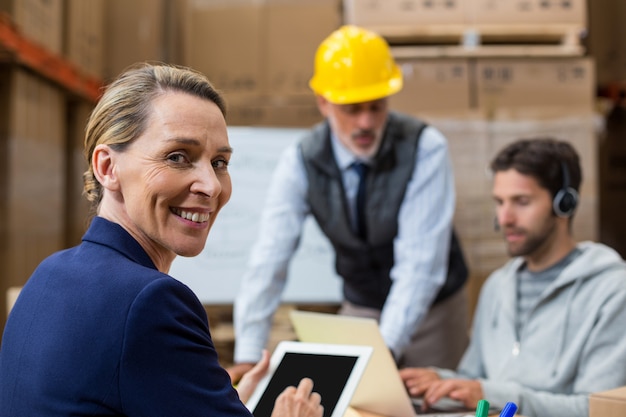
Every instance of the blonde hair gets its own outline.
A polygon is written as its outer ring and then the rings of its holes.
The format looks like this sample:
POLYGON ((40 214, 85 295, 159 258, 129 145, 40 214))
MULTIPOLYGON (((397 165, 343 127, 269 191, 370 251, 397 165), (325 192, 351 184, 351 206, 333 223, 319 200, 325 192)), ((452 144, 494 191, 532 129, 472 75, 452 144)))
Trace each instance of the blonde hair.
POLYGON ((117 151, 122 151, 145 131, 153 100, 168 91, 179 91, 212 101, 219 107, 224 116, 226 112, 226 106, 222 97, 214 88, 206 76, 190 68, 166 64, 139 63, 131 66, 106 87, 102 96, 93 110, 87 123, 84 144, 84 153, 89 167, 83 175, 85 196, 91 202, 94 215, 102 199, 103 190, 93 173, 92 160, 94 149, 99 144, 107 144, 117 151))

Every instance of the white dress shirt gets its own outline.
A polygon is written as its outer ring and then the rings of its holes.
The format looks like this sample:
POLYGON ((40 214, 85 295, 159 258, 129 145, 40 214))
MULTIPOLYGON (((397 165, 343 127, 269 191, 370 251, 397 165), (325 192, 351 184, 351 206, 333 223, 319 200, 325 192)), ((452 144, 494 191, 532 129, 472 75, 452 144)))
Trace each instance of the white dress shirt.
MULTIPOLYGON (((394 265, 391 270, 392 286, 382 311, 380 327, 384 339, 394 354, 398 357, 428 310, 446 278, 449 247, 455 201, 453 172, 445 137, 435 127, 427 126, 420 137, 416 166, 399 210, 398 233, 394 241, 394 265)), ((242 279, 241 288, 235 301, 234 320, 236 335, 234 362, 257 362, 267 344, 273 315, 279 305, 286 282, 289 261, 297 248, 306 216, 311 212, 306 199, 308 182, 298 143, 294 143, 284 151, 274 172, 263 210, 258 238, 252 249, 247 270, 242 279)), ((356 159, 336 138, 332 136, 332 148, 338 166, 341 170, 349 207, 353 211, 358 184, 358 175, 350 166, 356 159)))

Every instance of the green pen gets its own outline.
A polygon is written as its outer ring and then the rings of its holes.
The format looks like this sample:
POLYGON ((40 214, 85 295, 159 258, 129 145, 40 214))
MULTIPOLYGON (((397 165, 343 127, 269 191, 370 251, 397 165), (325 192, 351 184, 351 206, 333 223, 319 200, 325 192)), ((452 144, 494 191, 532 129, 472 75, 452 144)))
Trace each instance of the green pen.
POLYGON ((478 417, 488 417, 488 416, 490 405, 488 401, 484 399, 480 399, 482 400, 479 400, 477 405, 476 412, 475 416, 478 417))

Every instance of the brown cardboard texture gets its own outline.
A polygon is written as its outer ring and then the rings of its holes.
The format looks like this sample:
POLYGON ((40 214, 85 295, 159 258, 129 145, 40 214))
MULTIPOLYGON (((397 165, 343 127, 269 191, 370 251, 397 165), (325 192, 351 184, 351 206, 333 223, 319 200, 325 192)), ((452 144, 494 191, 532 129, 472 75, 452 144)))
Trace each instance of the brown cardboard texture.
POLYGON ((399 111, 418 116, 429 115, 464 116, 470 111, 470 97, 469 64, 467 59, 417 59, 398 59, 397 62, 403 73, 403 87, 401 91, 390 97, 390 103, 392 108, 399 111))
POLYGON ((479 25, 484 24, 542 24, 546 23, 578 25, 582 27, 586 26, 587 15, 586 17, 587 0, 571 0, 567 1, 555 0, 530 0, 471 0, 471 5, 467 9, 467 23, 479 25))
POLYGON ((185 64, 206 74, 216 87, 224 92, 228 100, 236 95, 251 96, 258 95, 262 90, 262 43, 261 30, 263 22, 263 2, 255 0, 220 1, 194 0, 189 2, 185 27, 185 64))
POLYGON ((536 119, 593 113, 595 88, 595 76, 592 58, 575 58, 522 58, 478 59, 476 63, 476 99, 478 110, 488 118, 513 118, 528 117, 536 119))
POLYGON ((419 25, 426 24, 440 24, 451 25, 464 23, 465 15, 465 2, 461 0, 426 2, 422 0, 344 0, 344 18, 346 23, 355 24, 372 28, 386 27, 390 30, 397 30, 399 26, 414 29, 419 29, 419 25))
POLYGON ((341 24, 340 0, 266 0, 265 11, 266 19, 263 26, 265 30, 263 45, 263 66, 265 73, 265 80, 264 85, 267 89, 266 93, 275 96, 290 96, 310 97, 314 96, 307 83, 313 75, 315 53, 319 45, 330 33, 338 28, 341 24))
POLYGON ((102 68, 104 78, 111 79, 115 77, 130 65, 142 61, 160 61, 164 60, 162 44, 164 39, 164 27, 163 23, 165 14, 163 2, 151 0, 137 0, 133 1, 121 0, 106 0, 104 7, 104 32, 106 36, 103 42, 104 52, 104 58, 102 68))
POLYGON ((626 386, 602 392, 594 393, 590 396, 589 405, 589 417, 621 417, 626 416, 626 386))
POLYGON ((64 0, 0 0, 0 12, 6 12, 15 24, 22 35, 44 47, 50 52, 62 54, 63 27, 63 12, 64 0))
POLYGON ((81 0, 66 0, 64 32, 64 53, 67 58, 81 70, 95 77, 102 77, 103 73, 104 43, 104 0, 92 0, 88 2, 81 0))

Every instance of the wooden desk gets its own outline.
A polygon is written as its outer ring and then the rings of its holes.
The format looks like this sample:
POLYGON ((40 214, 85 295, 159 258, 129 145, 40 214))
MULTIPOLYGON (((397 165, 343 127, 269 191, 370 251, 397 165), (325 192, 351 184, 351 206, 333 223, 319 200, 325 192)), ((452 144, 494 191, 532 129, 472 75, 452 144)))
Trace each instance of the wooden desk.
MULTIPOLYGON (((358 410, 354 408, 350 407, 345 411, 344 417, 386 417, 379 414, 373 413, 363 410, 358 410)), ((516 417, 522 417, 524 416, 518 415, 516 413, 516 417)), ((489 417, 498 417, 498 415, 493 415, 489 417)), ((469 414, 467 415, 471 415, 473 414, 469 414)))
MULTIPOLYGON (((358 410, 354 408, 350 407, 345 411, 344 417, 386 417, 379 414, 373 413, 363 410, 358 410)), ((455 414, 450 414, 453 415, 459 415, 459 413, 453 413, 455 414)), ((468 414, 466 415, 470 416, 473 414, 468 414)))

